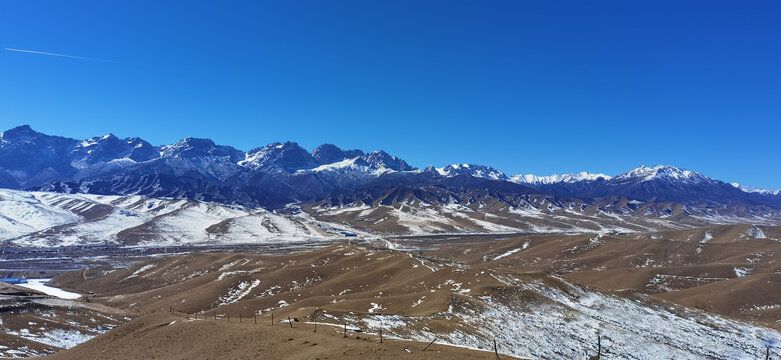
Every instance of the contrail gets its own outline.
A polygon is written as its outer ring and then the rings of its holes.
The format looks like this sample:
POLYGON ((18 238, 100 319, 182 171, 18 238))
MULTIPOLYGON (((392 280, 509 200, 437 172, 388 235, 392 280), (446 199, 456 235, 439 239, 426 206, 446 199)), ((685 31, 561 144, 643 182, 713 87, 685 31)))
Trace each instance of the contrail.
POLYGON ((62 57, 77 59, 93 61, 105 61, 105 60, 93 58, 83 57, 70 55, 53 53, 38 51, 28 50, 9 48, 5 48, 5 50, 10 51, 18 52, 35 54, 62 57))

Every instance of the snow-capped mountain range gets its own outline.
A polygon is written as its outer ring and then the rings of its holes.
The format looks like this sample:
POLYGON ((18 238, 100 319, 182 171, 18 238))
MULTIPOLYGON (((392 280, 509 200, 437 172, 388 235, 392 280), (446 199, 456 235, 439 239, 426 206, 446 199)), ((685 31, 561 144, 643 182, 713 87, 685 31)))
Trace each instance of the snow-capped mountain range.
POLYGON ((523 184, 540 185, 546 185, 558 183, 574 183, 582 181, 596 181, 600 179, 605 180, 611 180, 610 176, 603 174, 594 174, 586 172, 578 172, 580 173, 557 175, 557 174, 546 176, 538 176, 529 174, 527 175, 515 175, 510 178, 510 181, 523 184))
POLYGON ((440 175, 444 176, 469 175, 475 177, 496 180, 508 180, 508 178, 502 171, 488 166, 469 164, 452 164, 444 167, 435 169, 440 175))
POLYGON ((0 133, 0 188, 109 195, 139 195, 209 201, 253 207, 280 208, 293 203, 314 202, 337 195, 356 194, 366 189, 403 187, 420 189, 433 186, 459 192, 477 189, 493 190, 496 197, 531 193, 554 196, 570 196, 586 199, 620 197, 646 202, 674 202, 688 205, 762 207, 781 210, 781 196, 778 191, 759 190, 726 183, 692 171, 670 166, 639 167, 613 177, 603 174, 580 173, 548 176, 520 175, 509 176, 492 167, 472 164, 458 164, 418 169, 383 151, 344 150, 330 144, 324 144, 310 152, 293 142, 274 143, 245 152, 229 146, 218 145, 208 139, 186 138, 172 145, 155 146, 139 138, 122 139, 110 134, 83 140, 47 135, 35 131, 28 126, 21 126, 0 133))

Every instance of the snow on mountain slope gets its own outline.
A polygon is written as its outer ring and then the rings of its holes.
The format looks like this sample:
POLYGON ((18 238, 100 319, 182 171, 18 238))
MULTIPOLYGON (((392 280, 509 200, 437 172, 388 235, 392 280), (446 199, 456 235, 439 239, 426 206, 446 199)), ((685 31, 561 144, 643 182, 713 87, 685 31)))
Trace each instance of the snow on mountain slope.
POLYGON ((596 174, 585 172, 580 172, 578 173, 559 175, 556 174, 547 176, 538 176, 529 174, 527 175, 514 175, 509 178, 510 181, 521 184, 529 184, 536 185, 560 183, 572 183, 582 181, 595 181, 599 179, 609 180, 611 177, 604 174, 596 174))
POLYGON ((277 169, 285 171, 292 171, 303 168, 310 168, 315 165, 315 160, 311 154, 294 142, 280 143, 276 142, 265 146, 251 150, 245 154, 245 159, 238 162, 238 165, 252 169, 277 169))
POLYGON ((777 195, 781 194, 781 190, 769 190, 754 188, 755 187, 744 186, 738 183, 730 183, 732 186, 744 192, 749 193, 755 193, 765 195, 777 195))
MULTIPOLYGON (((377 151, 366 154, 353 150, 341 153, 348 155, 360 154, 360 155, 340 160, 335 162, 322 164, 313 168, 301 169, 294 172, 292 178, 313 175, 326 187, 337 189, 356 187, 367 183, 385 174, 400 173, 417 173, 418 171, 401 160, 382 151, 377 151)), ((337 155, 324 156, 319 153, 319 160, 332 159, 339 159, 337 155)), ((315 150, 322 150, 322 146, 315 150)))
POLYGON ((713 182, 714 180, 697 172, 683 169, 674 166, 662 165, 657 165, 653 167, 648 167, 643 165, 617 176, 612 179, 614 181, 627 181, 631 180, 640 181, 663 180, 668 181, 687 182, 692 183, 713 182))
POLYGON ((317 173, 326 172, 347 174, 345 173, 363 173, 367 177, 375 177, 390 172, 394 172, 394 170, 386 167, 381 167, 375 168, 361 159, 361 157, 352 158, 343 160, 333 163, 321 165, 311 169, 305 169, 296 171, 296 174, 317 173))
POLYGON ((500 170, 487 166, 471 164, 452 164, 444 167, 435 169, 441 176, 452 176, 466 174, 474 177, 498 180, 506 180, 507 176, 500 170))
POLYGON ((0 207, 0 238, 7 239, 42 230, 51 227, 76 222, 80 220, 80 216, 71 212, 57 207, 47 206, 37 197, 35 193, 31 193, 0 189, 0 202, 3 204, 0 207))
POLYGON ((355 149, 351 150, 344 150, 332 144, 322 144, 312 151, 311 155, 317 164, 329 164, 339 162, 343 160, 359 157, 365 155, 364 151, 355 149))
POLYGON ((196 172, 223 181, 241 171, 243 169, 236 164, 244 157, 244 153, 229 146, 216 145, 212 140, 187 137, 172 145, 161 147, 160 158, 152 160, 149 164, 163 164, 178 176, 191 172, 196 172))
POLYGON ((648 203, 623 199, 607 199, 595 201, 586 201, 531 194, 526 196, 498 197, 486 190, 478 190, 461 193, 446 191, 436 186, 425 190, 396 188, 363 193, 353 197, 336 197, 313 203, 301 204, 301 209, 313 217, 329 223, 342 224, 371 233, 389 235, 447 233, 505 233, 512 232, 535 233, 632 233, 654 231, 666 229, 679 229, 716 224, 748 223, 770 225, 781 222, 781 215, 776 213, 758 214, 749 216, 723 209, 703 209, 671 203, 648 203))
POLYGON ((347 159, 332 163, 321 165, 312 169, 306 170, 298 170, 297 173, 303 173, 309 171, 313 172, 330 171, 339 170, 347 168, 358 170, 364 170, 362 166, 356 165, 356 161, 360 158, 355 156, 355 158, 347 159))
POLYGON ((462 193, 433 187, 425 191, 420 189, 398 189, 361 195, 358 201, 343 202, 337 197, 315 203, 302 203, 286 212, 296 215, 283 215, 263 209, 171 198, 149 198, 137 195, 125 196, 16 191, 0 189, 0 241, 19 246, 117 245, 166 246, 180 244, 225 244, 314 240, 342 237, 344 233, 353 233, 368 238, 384 235, 432 234, 441 233, 588 233, 624 233, 686 228, 711 224, 745 223, 771 225, 781 221, 777 213, 740 214, 724 209, 702 209, 667 203, 645 203, 637 201, 613 200, 586 202, 575 199, 565 200, 534 194, 521 197, 497 197, 489 191, 483 190, 462 193))
POLYGON ((337 235, 318 230, 303 217, 285 216, 260 209, 247 209, 243 207, 176 199, 152 199, 139 196, 115 196, 29 192, 0 189, 0 241, 6 241, 18 246, 57 246, 103 244, 148 245, 160 246, 180 244, 215 244, 313 240, 324 239, 337 235))

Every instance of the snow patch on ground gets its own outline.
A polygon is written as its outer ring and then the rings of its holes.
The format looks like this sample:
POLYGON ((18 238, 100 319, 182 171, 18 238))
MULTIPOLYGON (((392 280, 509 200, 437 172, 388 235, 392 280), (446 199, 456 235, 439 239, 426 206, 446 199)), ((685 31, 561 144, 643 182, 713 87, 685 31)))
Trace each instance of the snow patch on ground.
POLYGON ((367 309, 369 313, 373 313, 384 309, 382 306, 376 303, 371 303, 371 308, 367 309))
POLYGON ((509 256, 518 252, 522 250, 522 248, 516 248, 508 251, 493 258, 493 260, 498 260, 505 257, 509 256))
POLYGON ((752 268, 746 267, 734 267, 733 270, 735 274, 736 277, 741 278, 739 277, 744 277, 750 274, 752 270, 752 268))
POLYGON ((431 265, 427 264, 425 260, 418 257, 415 257, 411 254, 409 254, 410 257, 415 259, 420 262, 420 264, 429 269, 433 272, 435 272, 439 270, 439 268, 433 265, 431 265))
POLYGON ((756 239, 767 238, 767 237, 762 229, 757 226, 752 226, 749 230, 748 232, 748 236, 753 239, 756 239))
POLYGON ((413 308, 421 304, 425 301, 426 297, 427 296, 424 296, 414 302, 411 306, 413 308))
POLYGON ((238 275, 245 275, 254 274, 262 271, 265 268, 256 268, 258 269, 248 270, 240 270, 234 271, 224 272, 219 275, 217 279, 219 281, 223 280, 226 278, 232 277, 238 275))
POLYGON ((219 302, 219 306, 221 306, 237 302, 245 297, 256 287, 262 282, 258 279, 251 282, 245 281, 240 282, 238 286, 234 289, 230 289, 226 295, 220 297, 219 302))
POLYGON ((27 284, 18 284, 18 286, 24 287, 44 293, 48 295, 57 297, 63 299, 77 299, 81 297, 79 293, 70 292, 54 287, 45 284, 52 279, 46 278, 40 279, 27 279, 27 284))
POLYGON ((130 279, 138 276, 143 273, 156 267, 158 265, 154 264, 149 264, 140 268, 127 277, 122 280, 122 281, 130 279))
POLYGON ((522 246, 523 247, 512 249, 508 251, 493 258, 493 260, 498 260, 500 259, 511 255, 526 249, 530 246, 530 241, 526 241, 522 246))
POLYGON ((6 331, 7 334, 17 336, 40 343, 64 349, 72 348, 95 337, 97 335, 83 333, 76 330, 71 330, 55 329, 37 334, 33 334, 27 329, 21 329, 18 331, 6 331))

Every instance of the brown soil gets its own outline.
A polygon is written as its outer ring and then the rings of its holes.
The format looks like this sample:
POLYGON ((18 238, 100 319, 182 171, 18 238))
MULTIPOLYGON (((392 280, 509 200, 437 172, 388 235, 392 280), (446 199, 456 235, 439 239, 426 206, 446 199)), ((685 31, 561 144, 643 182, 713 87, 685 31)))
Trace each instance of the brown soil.
MULTIPOLYGON (((343 329, 327 326, 319 326, 316 333, 313 325, 296 323, 293 329, 283 323, 272 327, 266 317, 257 324, 247 318, 241 325, 234 317, 230 323, 226 319, 216 320, 210 319, 188 320, 181 314, 159 312, 143 316, 77 347, 44 357, 51 360, 68 359, 289 359, 293 360, 306 359, 496 359, 494 352, 473 350, 437 344, 430 345, 425 351, 420 351, 428 344, 385 338, 381 344, 378 336, 349 332, 345 339, 343 329)), ((501 359, 516 359, 502 354, 501 359)))
POLYGON ((781 227, 763 226, 758 227, 768 238, 751 238, 752 225, 725 225, 696 229, 665 231, 657 233, 621 235, 546 235, 526 236, 500 241, 482 241, 451 243, 446 241, 424 244, 429 248, 421 252, 450 260, 507 271, 555 273, 573 281, 605 291, 626 291, 647 293, 666 301, 776 328, 781 328, 781 283, 779 279, 781 272, 781 227), (745 277, 738 277, 736 269, 750 269, 745 277), (512 250, 518 251, 496 259, 512 250))

